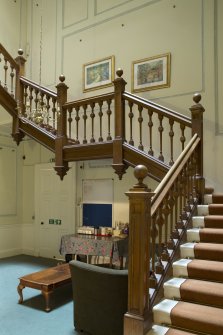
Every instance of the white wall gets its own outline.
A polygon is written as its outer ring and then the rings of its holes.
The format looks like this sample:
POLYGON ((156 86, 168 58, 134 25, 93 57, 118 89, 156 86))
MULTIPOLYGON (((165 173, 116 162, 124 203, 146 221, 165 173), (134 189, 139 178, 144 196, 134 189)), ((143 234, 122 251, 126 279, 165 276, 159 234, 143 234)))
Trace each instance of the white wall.
POLYGON ((83 94, 82 83, 82 72, 83 64, 109 56, 115 55, 115 68, 123 68, 128 91, 131 91, 131 65, 133 61, 167 52, 171 52, 171 87, 139 93, 143 97, 151 99, 185 114, 190 115, 189 107, 194 104, 192 99, 194 92, 200 92, 202 96, 202 103, 206 110, 204 114, 205 158, 204 171, 207 184, 213 185, 217 191, 223 190, 223 182, 221 172, 223 158, 220 153, 223 133, 223 104, 222 99, 223 73, 221 60, 223 51, 222 25, 223 5, 222 0, 189 0, 185 1, 179 0, 174 1, 160 0, 155 1, 145 0, 134 0, 130 1, 122 0, 95 0, 69 0, 59 1, 48 0, 36 7, 36 1, 31 2, 29 17, 35 18, 34 23, 29 29, 28 40, 30 47, 30 55, 28 63, 31 77, 38 78, 39 52, 39 41, 40 15, 43 19, 43 60, 42 64, 43 72, 42 81, 53 89, 58 82, 58 77, 62 72, 66 77, 66 82, 69 87, 69 99, 77 99, 91 95, 105 93, 113 88, 108 88, 83 94))

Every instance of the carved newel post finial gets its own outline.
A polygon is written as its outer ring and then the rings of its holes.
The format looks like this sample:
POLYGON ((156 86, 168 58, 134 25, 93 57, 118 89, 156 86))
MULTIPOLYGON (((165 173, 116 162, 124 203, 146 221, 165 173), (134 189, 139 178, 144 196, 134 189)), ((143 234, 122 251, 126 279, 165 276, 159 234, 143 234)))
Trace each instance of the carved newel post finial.
POLYGON ((193 101, 198 104, 200 102, 201 98, 201 94, 199 93, 195 93, 193 96, 193 101))
POLYGON ((23 55, 23 49, 19 48, 18 51, 18 55, 21 56, 23 55))
POLYGON ((119 78, 122 77, 123 73, 123 70, 120 68, 118 68, 116 72, 116 73, 119 78))
POLYGON ((65 77, 62 73, 59 77, 60 82, 63 83, 65 81, 65 77))
POLYGON ((138 182, 135 186, 134 184, 134 188, 141 188, 145 189, 149 190, 148 189, 147 185, 143 183, 143 181, 148 174, 148 170, 146 166, 142 165, 137 165, 134 170, 134 176, 135 176, 137 180, 138 178, 138 182))

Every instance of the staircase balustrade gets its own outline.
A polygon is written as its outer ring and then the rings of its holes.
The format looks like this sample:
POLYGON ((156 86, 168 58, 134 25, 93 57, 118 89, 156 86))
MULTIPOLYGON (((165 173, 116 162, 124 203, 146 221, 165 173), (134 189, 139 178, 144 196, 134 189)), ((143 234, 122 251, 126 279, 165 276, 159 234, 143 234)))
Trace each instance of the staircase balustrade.
POLYGON ((16 62, 2 45, 1 43, 0 45, 0 78, 3 78, 0 80, 0 84, 14 99, 16 95, 16 80, 19 73, 19 66, 16 62))
POLYGON ((111 141, 114 137, 113 128, 113 123, 111 129, 111 120, 113 109, 111 106, 114 104, 114 93, 110 93, 88 99, 84 99, 73 102, 68 102, 63 105, 63 113, 67 113, 67 132, 68 142, 78 145, 90 143, 111 141))
POLYGON ((12 134, 18 145, 24 135, 28 135, 55 152, 55 170, 62 180, 68 169, 68 162, 95 158, 113 158, 113 168, 121 179, 128 166, 136 166, 134 174, 138 181, 126 194, 129 199, 129 279, 128 310, 124 318, 124 335, 143 335, 151 326, 151 309, 158 295, 164 280, 177 253, 185 232, 197 203, 201 203, 204 195, 203 156, 203 115, 204 109, 200 102, 201 98, 200 94, 195 94, 193 98, 195 104, 190 108, 191 118, 182 115, 174 111, 125 91, 126 81, 122 78, 123 72, 120 68, 116 71, 117 77, 114 81, 114 92, 71 102, 67 101, 67 87, 64 76, 60 76, 56 93, 33 82, 24 77, 24 61, 21 49, 15 62, 0 44, 0 58, 3 62, 0 74, 3 79, 0 84, 4 92, 7 92, 11 105, 6 103, 5 94, 0 95, 2 105, 13 115, 13 129, 12 134), (151 191, 142 181, 148 175, 161 181, 155 191, 151 191), (39 117, 33 114, 33 110, 38 110, 38 103, 45 112, 39 117), (20 109, 15 106, 18 99, 20 103, 20 109))

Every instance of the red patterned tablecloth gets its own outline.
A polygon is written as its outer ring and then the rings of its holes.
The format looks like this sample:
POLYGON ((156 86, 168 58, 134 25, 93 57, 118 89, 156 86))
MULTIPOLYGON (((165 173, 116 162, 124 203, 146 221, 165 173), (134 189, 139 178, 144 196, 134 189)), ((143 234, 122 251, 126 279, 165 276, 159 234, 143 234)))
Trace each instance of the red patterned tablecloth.
POLYGON ((119 259, 119 257, 126 257, 128 253, 128 238, 110 237, 104 237, 91 235, 73 234, 65 235, 61 237, 60 253, 62 255, 71 254, 88 255, 103 256, 107 256, 111 257, 115 261, 119 259))

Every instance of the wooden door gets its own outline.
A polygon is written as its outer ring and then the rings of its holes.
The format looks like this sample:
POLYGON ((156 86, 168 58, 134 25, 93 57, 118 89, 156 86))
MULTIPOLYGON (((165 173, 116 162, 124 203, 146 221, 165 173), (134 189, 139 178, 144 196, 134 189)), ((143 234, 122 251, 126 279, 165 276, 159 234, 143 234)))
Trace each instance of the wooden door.
POLYGON ((36 216, 35 220, 36 226, 36 253, 38 256, 50 258, 60 258, 62 257, 59 252, 61 236, 67 234, 74 233, 75 229, 75 166, 72 166, 62 182, 53 168, 53 164, 42 164, 36 166, 35 173, 35 204, 36 216))

